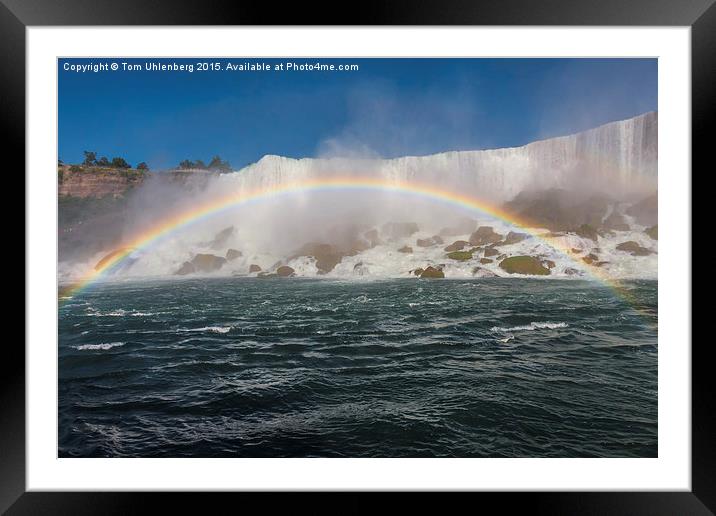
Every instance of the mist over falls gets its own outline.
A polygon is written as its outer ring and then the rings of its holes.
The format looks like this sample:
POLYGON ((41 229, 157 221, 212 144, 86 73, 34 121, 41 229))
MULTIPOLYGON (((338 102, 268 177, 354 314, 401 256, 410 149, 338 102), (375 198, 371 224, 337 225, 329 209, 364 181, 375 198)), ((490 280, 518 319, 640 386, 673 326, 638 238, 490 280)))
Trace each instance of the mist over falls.
POLYGON ((237 195, 337 177, 370 178, 383 182, 428 185, 470 196, 534 222, 546 238, 534 238, 504 221, 428 198, 381 190, 309 190, 240 205, 171 232, 149 246, 138 249, 113 273, 118 277, 212 274, 219 275, 263 275, 400 277, 421 275, 430 266, 447 277, 515 275, 502 264, 507 258, 528 257, 536 262, 518 274, 583 275, 577 263, 596 264, 615 277, 649 277, 656 274, 657 238, 657 113, 653 112, 569 136, 539 141, 521 147, 489 150, 449 152, 427 156, 390 159, 329 157, 297 159, 269 155, 241 170, 225 174, 183 174, 156 173, 113 202, 97 202, 69 218, 60 203, 60 277, 68 279, 86 274, 105 256, 161 222, 232 193, 237 195), (558 248, 571 250, 571 259, 549 245, 550 239, 558 248))

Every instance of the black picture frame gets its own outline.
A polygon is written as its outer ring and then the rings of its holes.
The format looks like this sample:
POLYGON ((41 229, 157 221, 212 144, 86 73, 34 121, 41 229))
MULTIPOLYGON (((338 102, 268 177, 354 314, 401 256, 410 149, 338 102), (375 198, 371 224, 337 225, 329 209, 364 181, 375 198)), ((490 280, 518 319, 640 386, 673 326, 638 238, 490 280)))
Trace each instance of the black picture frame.
MULTIPOLYGON (((692 168, 714 169, 708 150, 716 116, 716 7, 713 0, 565 0, 478 2, 465 0, 391 1, 362 1, 352 10, 348 4, 329 6, 282 3, 280 8, 268 2, 241 3, 233 1, 163 0, 62 0, 0 0, 0 94, 2 141, 6 149, 25 148, 25 28, 31 26, 98 25, 298 25, 549 25, 690 26, 692 41, 692 168)), ((709 341, 692 345, 692 492, 546 493, 482 493, 480 503, 499 504, 500 510, 517 508, 547 514, 713 514, 716 510, 716 428, 711 416, 716 410, 709 341)), ((12 514, 128 514, 148 509, 147 494, 125 493, 51 493, 25 492, 25 352, 16 339, 7 339, 4 346, 0 380, 0 510, 12 514)), ((352 493, 341 500, 341 512, 361 512, 378 502, 375 494, 360 498, 352 493)), ((178 501, 185 510, 206 508, 208 493, 197 498, 180 495, 178 501)), ((292 504, 305 503, 318 510, 321 504, 311 497, 293 495, 292 504)), ((15 163, 5 172, 25 170, 24 154, 15 152, 15 163)), ((168 495, 156 494, 149 497, 164 504, 168 495)), ((421 495, 412 498, 424 508, 429 507, 421 495)))

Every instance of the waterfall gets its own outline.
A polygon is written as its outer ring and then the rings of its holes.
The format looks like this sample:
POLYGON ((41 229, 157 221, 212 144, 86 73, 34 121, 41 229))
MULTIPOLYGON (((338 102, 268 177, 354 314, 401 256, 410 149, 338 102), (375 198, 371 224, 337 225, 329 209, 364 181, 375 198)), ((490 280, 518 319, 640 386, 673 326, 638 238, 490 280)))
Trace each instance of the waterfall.
POLYGON ((439 185, 443 188, 453 188, 493 202, 505 202, 526 189, 591 187, 619 197, 636 191, 640 193, 655 189, 657 176, 657 142, 658 116, 655 111, 629 119, 610 123, 580 133, 538 141, 519 147, 472 151, 454 151, 425 156, 410 156, 390 159, 292 158, 270 155, 232 174, 226 174, 220 179, 221 187, 247 191, 278 186, 290 182, 299 182, 337 174, 370 175, 388 181, 400 181, 439 185))

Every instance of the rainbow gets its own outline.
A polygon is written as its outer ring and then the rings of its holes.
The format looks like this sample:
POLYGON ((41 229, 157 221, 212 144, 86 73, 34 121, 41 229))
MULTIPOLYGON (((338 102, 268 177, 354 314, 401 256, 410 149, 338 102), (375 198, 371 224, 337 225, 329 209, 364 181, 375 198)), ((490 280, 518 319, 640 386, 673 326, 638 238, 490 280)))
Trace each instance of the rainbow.
MULTIPOLYGON (((548 238, 528 220, 508 212, 499 207, 465 194, 443 189, 430 185, 394 180, 388 180, 366 177, 332 177, 288 183, 275 187, 257 189, 252 191, 235 193, 215 198, 178 214, 173 215, 161 221, 124 243, 118 251, 112 253, 103 259, 94 270, 69 287, 63 289, 63 297, 71 297, 94 283, 113 270, 135 251, 145 249, 190 226, 221 213, 250 203, 267 201, 299 193, 312 192, 376 191, 413 195, 435 202, 444 203, 459 209, 481 213, 501 220, 543 241, 576 263, 592 277, 619 292, 619 284, 611 279, 600 268, 586 264, 572 256, 567 248, 548 238)), ((625 297, 623 291, 620 296, 625 297)))

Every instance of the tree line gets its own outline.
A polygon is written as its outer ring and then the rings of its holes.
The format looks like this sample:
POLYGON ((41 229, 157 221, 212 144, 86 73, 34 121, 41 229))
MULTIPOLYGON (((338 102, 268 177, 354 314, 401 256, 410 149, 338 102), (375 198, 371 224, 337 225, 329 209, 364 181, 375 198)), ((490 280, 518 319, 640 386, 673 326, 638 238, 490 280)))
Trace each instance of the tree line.
MULTIPOLYGON (((129 169, 133 167, 122 157, 115 157, 110 160, 107 157, 103 156, 98 159, 96 152, 88 151, 84 151, 84 159, 82 163, 83 166, 92 167, 102 167, 124 169, 129 169)), ((135 168, 139 170, 148 170, 149 168, 145 162, 140 162, 135 168)))
POLYGON ((213 157, 207 166, 202 160, 193 161, 186 159, 179 163, 178 168, 184 170, 191 169, 210 170, 222 172, 229 172, 232 170, 229 162, 221 159, 218 155, 213 157))

